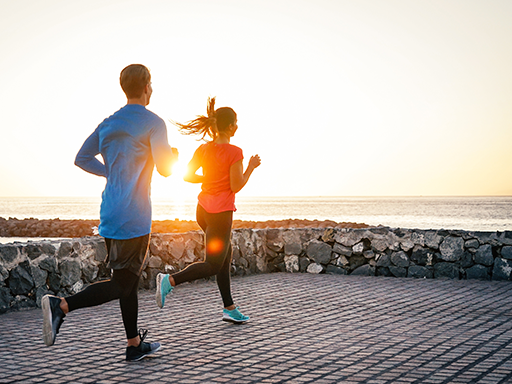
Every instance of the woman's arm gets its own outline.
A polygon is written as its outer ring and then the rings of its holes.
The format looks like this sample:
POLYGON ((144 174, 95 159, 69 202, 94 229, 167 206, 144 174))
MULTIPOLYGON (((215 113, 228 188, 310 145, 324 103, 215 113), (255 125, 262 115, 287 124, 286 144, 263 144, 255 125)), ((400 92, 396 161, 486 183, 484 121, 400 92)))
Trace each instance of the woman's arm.
POLYGON ((200 163, 196 157, 194 156, 187 166, 187 170, 183 178, 185 182, 196 183, 203 183, 204 179, 204 175, 197 175, 196 173, 201 166, 200 163))
POLYGON ((249 163, 245 172, 243 172, 243 166, 242 159, 233 164, 230 168, 230 182, 231 190, 235 193, 239 192, 246 184, 255 168, 256 168, 261 164, 261 160, 258 154, 250 158, 249 163))

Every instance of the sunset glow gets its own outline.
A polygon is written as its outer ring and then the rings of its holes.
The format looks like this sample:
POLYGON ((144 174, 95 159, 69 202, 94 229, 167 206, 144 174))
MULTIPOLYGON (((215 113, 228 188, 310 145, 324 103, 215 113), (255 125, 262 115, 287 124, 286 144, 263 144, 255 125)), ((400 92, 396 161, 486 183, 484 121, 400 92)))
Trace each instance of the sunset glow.
POLYGON ((0 196, 99 196, 105 180, 85 173, 73 165, 74 158, 85 138, 107 117, 126 103, 118 81, 120 70, 129 63, 145 63, 152 72, 153 94, 149 108, 168 122, 169 142, 180 151, 180 161, 170 179, 154 174, 153 196, 197 196, 199 186, 183 183, 181 173, 200 142, 179 134, 169 120, 185 122, 205 112, 207 97, 216 95, 218 106, 230 106, 237 112, 239 129, 231 143, 244 149, 245 161, 258 152, 263 163, 241 194, 247 196, 390 196, 445 195, 512 195, 512 107, 512 2, 503 0, 456 0, 410 1, 406 0, 316 1, 264 0, 256 2, 229 0, 150 0, 144 3, 128 0, 98 1, 30 0, 21 2, 1 1, 0 75, 4 91, 0 96, 1 139, 0 144, 0 196))

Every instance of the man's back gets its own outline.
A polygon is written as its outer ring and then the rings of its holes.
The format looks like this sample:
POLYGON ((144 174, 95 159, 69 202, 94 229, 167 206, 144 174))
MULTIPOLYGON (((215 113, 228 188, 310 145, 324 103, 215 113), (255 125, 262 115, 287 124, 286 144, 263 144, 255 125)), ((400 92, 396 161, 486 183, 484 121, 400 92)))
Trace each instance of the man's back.
POLYGON ((150 233, 151 227, 151 213, 150 186, 154 164, 154 158, 160 158, 162 153, 170 153, 170 148, 168 144, 166 127, 164 121, 141 105, 137 104, 128 104, 102 122, 86 142, 77 156, 77 165, 91 162, 91 156, 101 153, 104 164, 104 175, 108 179, 102 195, 99 232, 101 236, 114 239, 128 239, 138 237, 150 233))

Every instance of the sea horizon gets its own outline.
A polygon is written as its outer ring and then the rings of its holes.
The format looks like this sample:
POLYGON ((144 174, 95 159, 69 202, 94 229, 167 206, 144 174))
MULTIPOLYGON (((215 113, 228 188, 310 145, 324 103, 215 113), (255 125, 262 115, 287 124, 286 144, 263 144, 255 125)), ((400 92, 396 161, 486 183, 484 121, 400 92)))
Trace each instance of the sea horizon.
MULTIPOLYGON (((374 226, 380 226, 425 229, 456 229, 476 231, 497 231, 512 230, 512 196, 273 196, 237 196, 237 211, 234 215, 234 220, 260 221, 296 219, 358 223, 362 223, 374 226)), ((0 197, 0 217, 23 219, 29 218, 44 219, 99 219, 100 197, 59 197, 0 197)), ((157 196, 152 198, 153 220, 194 220, 197 201, 195 196, 184 198, 165 198, 157 196)))

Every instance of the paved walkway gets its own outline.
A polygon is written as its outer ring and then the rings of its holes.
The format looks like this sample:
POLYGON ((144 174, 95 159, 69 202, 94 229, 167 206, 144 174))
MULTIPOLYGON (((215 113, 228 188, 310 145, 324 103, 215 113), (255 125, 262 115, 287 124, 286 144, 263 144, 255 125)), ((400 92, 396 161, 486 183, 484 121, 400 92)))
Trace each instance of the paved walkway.
POLYGON ((149 328, 148 341, 159 341, 163 348, 154 355, 136 363, 124 362, 124 333, 117 302, 113 302, 93 309, 83 309, 68 315, 54 346, 46 348, 41 339, 42 316, 39 309, 0 315, 0 383, 20 382, 71 383, 360 383, 512 383, 512 284, 505 282, 431 280, 304 274, 268 274, 233 279, 234 296, 245 312, 253 318, 245 326, 221 322, 220 299, 213 281, 182 285, 170 296, 163 311, 155 307, 153 292, 141 292, 139 326, 149 328))

